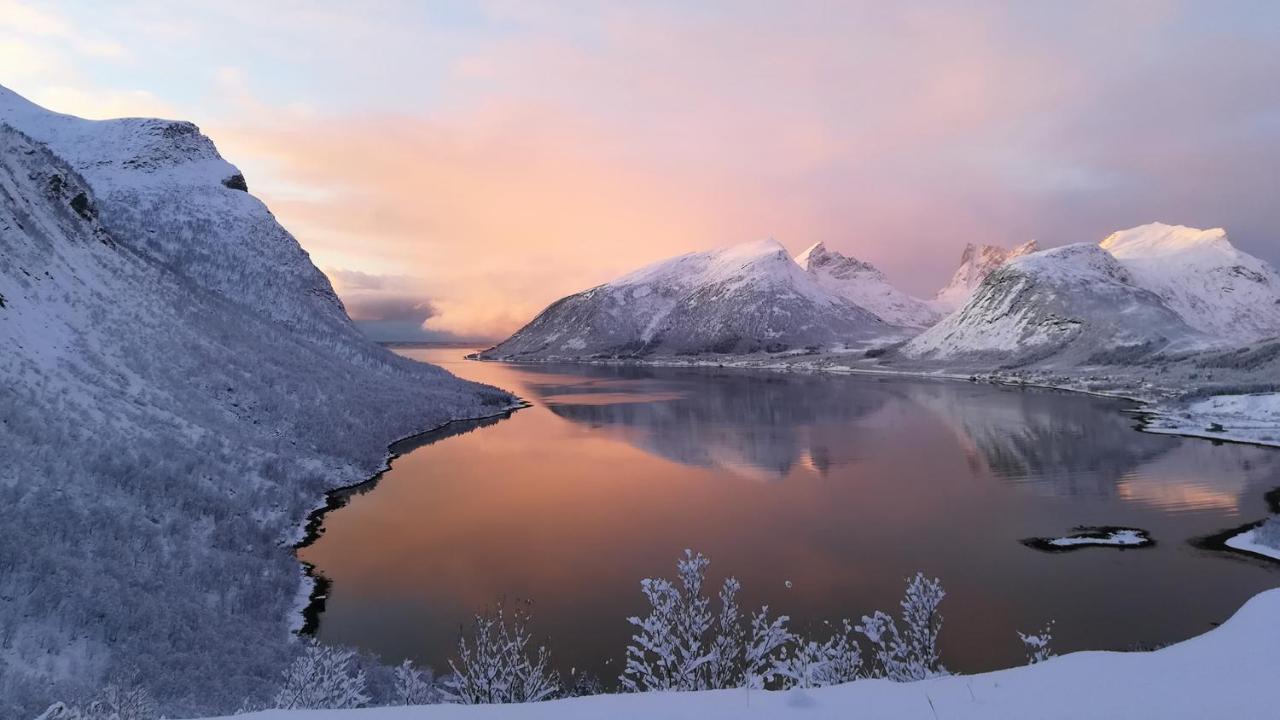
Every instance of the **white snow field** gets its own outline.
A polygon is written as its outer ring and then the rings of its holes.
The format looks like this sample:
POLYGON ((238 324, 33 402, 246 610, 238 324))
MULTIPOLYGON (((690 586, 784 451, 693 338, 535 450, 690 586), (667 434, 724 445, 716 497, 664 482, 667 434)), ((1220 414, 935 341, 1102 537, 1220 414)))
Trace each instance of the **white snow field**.
POLYGON ((1193 436, 1270 445, 1280 445, 1280 392, 1218 395, 1170 409, 1157 409, 1146 429, 1152 432, 1193 436))
POLYGON ((464 382, 435 367, 408 361, 368 341, 354 328, 326 278, 194 124, 146 119, 88 121, 47 111, 0 87, 0 501, 0 718, 31 717, 53 699, 79 697, 112 682, 144 684, 168 717, 225 712, 269 691, 296 646, 297 602, 311 588, 292 552, 309 511, 323 504, 325 491, 363 481, 383 467, 392 441, 458 418, 492 415, 515 403, 505 392, 464 382))
POLYGON ((475 706, 441 705, 336 711, 273 711, 235 716, 247 720, 573 720, 578 719, 643 720, 836 719, 869 718, 880 720, 1205 720, 1220 718, 1259 720, 1278 717, 1275 691, 1280 656, 1280 590, 1270 590, 1251 599, 1228 622, 1198 637, 1152 652, 1081 652, 1053 658, 1034 665, 970 676, 950 676, 909 683, 869 680, 818 689, 775 692, 741 690, 596 696, 532 704, 475 706))
POLYGON ((1237 345, 1280 336, 1280 274, 1266 262, 1239 250, 1230 243, 1224 230, 1219 228, 1205 230, 1161 223, 1152 223, 1112 234, 1101 242, 1101 247, 1118 259, 1129 271, 1138 285, 1157 294, 1189 324, 1204 333, 1237 345))
POLYGON ((1265 544, 1258 538, 1259 530, 1255 529, 1240 534, 1225 541, 1226 545, 1231 548, 1259 555, 1280 561, 1280 547, 1265 544))

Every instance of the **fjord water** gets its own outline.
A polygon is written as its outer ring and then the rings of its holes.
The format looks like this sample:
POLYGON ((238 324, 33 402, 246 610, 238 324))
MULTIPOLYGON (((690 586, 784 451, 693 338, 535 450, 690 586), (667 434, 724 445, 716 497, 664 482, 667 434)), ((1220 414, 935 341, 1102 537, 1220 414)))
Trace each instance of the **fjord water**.
POLYGON ((548 637, 558 666, 616 678, 631 631, 625 617, 645 612, 639 579, 672 574, 677 553, 689 546, 711 557, 711 595, 727 573, 743 581, 742 603, 790 615, 794 629, 821 631, 823 620, 857 619, 879 608, 896 613, 905 578, 920 569, 944 583, 942 656, 950 669, 972 673, 1025 662, 1017 631, 1031 632, 1054 620, 1056 650, 1151 648, 1200 634, 1225 619, 1255 593, 1280 585, 1280 571, 1262 562, 1192 547, 1189 540, 1265 516, 1264 492, 1280 485, 1280 451, 1138 432, 1128 403, 1060 392, 945 381, 700 369, 567 365, 515 365, 466 361, 460 349, 404 349, 400 353, 512 391, 534 404, 506 419, 457 426, 412 444, 379 481, 324 518, 324 535, 299 554, 333 583, 317 631, 322 640, 371 650, 391 664, 407 657, 445 671, 461 624, 500 598, 532 600, 536 633, 548 637), (1147 550, 1096 548, 1048 555, 1020 544, 1023 538, 1064 534, 1080 524, 1145 528, 1158 543, 1147 550))

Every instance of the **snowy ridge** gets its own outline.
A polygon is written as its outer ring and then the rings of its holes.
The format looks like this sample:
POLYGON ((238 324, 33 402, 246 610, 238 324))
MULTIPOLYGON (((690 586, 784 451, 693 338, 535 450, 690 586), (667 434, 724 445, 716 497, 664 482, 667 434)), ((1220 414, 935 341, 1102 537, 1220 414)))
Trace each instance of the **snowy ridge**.
POLYGON ((1192 327, 1233 344, 1242 344, 1280 336, 1280 274, 1266 262, 1239 250, 1230 243, 1224 230, 1217 228, 1207 230, 1153 223, 1112 234, 1101 242, 1101 246, 1119 260, 1132 274, 1137 284, 1157 294, 1192 327))
POLYGON ((1198 348, 1205 339, 1153 293, 1137 285, 1128 270, 1110 254, 1094 244, 1077 244, 1021 256, 991 273, 965 306, 908 343, 902 350, 907 357, 943 359, 987 354, 1010 366, 1053 360, 1061 364, 1096 365, 1135 360, 1163 350, 1198 348))
POLYGON ((277 319, 346 334, 356 333, 330 284, 291 235, 279 225, 264 204, 242 189, 248 186, 237 168, 220 157, 212 141, 190 122, 135 118, 93 121, 47 111, 0 86, 0 120, 46 146, 85 178, 99 198, 105 225, 138 228, 138 232, 122 233, 117 241, 170 267, 200 285, 277 319))
POLYGON ((820 285, 873 313, 891 325, 913 328, 924 328, 936 323, 941 315, 926 303, 899 290, 891 284, 881 271, 872 265, 827 249, 823 243, 819 242, 810 247, 795 258, 796 263, 814 275, 820 285))
POLYGON ((964 305, 987 276, 1009 261, 1039 250, 1037 242, 1033 240, 1009 250, 998 246, 967 244, 961 256, 960 266, 947 285, 939 290, 932 302, 933 307, 943 313, 949 313, 964 305))
POLYGON ((229 711, 270 685, 289 651, 300 569, 289 548, 309 510, 322 503, 325 491, 364 480, 382 466, 392 440, 462 417, 492 415, 514 402, 506 393, 460 381, 442 370, 393 355, 356 333, 322 275, 256 198, 221 182, 230 167, 190 124, 140 120, 93 122, 47 113, 0 87, 0 366, 0 503, 10 510, 0 529, 0 556, 7 558, 0 589, 0 717, 32 717, 54 697, 76 697, 123 673, 138 673, 169 717, 229 711))
POLYGON ((712 251, 691 253, 654 263, 611 282, 559 300, 507 340, 481 355, 490 359, 633 358, 668 355, 745 354, 874 342, 903 332, 848 299, 821 286, 815 277, 799 267, 777 241, 765 240, 712 251))
POLYGON ((334 711, 270 711, 237 717, 249 720, 444 720, 486 718, 496 720, 573 720, 579 718, 609 718, 616 720, 702 720, 814 718, 892 718, 896 720, 1026 720, 1080 720, 1084 718, 1159 718, 1163 720, 1198 720, 1227 717, 1262 718, 1274 716, 1274 673, 1280 662, 1280 589, 1257 594, 1223 625, 1195 638, 1152 652, 1081 652, 1048 659, 1034 665, 969 676, 951 676, 906 683, 867 679, 818 689, 781 691, 733 690, 605 695, 527 704, 478 706, 441 705, 334 711))

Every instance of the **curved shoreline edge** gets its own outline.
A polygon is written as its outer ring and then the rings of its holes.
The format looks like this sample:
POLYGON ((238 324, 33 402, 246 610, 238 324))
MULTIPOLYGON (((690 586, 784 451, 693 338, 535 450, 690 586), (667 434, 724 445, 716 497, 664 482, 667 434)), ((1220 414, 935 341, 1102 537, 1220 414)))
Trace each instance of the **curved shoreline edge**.
POLYGON ((517 402, 496 412, 472 418, 457 418, 428 429, 415 432, 389 443, 382 466, 374 474, 359 482, 331 489, 325 492, 321 503, 308 512, 301 528, 301 538, 289 546, 301 568, 302 580, 298 594, 300 599, 290 611, 290 630, 293 634, 311 636, 318 630, 319 622, 332 582, 313 565, 301 559, 297 554, 324 535, 323 522, 328 513, 344 507, 352 497, 371 491, 399 458, 415 449, 458 435, 465 434, 508 418, 518 411, 533 406, 530 402, 517 396, 517 402))

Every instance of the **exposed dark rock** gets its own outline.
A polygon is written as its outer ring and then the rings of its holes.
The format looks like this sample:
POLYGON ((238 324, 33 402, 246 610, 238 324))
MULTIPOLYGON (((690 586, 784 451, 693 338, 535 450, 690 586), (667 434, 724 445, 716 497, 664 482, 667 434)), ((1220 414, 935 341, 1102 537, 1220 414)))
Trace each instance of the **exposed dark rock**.
POLYGON ((93 220, 96 216, 96 211, 93 207, 87 196, 84 192, 80 192, 70 201, 70 207, 83 218, 87 220, 93 220))
POLYGON ((242 174, 238 173, 222 180, 222 184, 230 189, 248 192, 247 182, 242 174))

